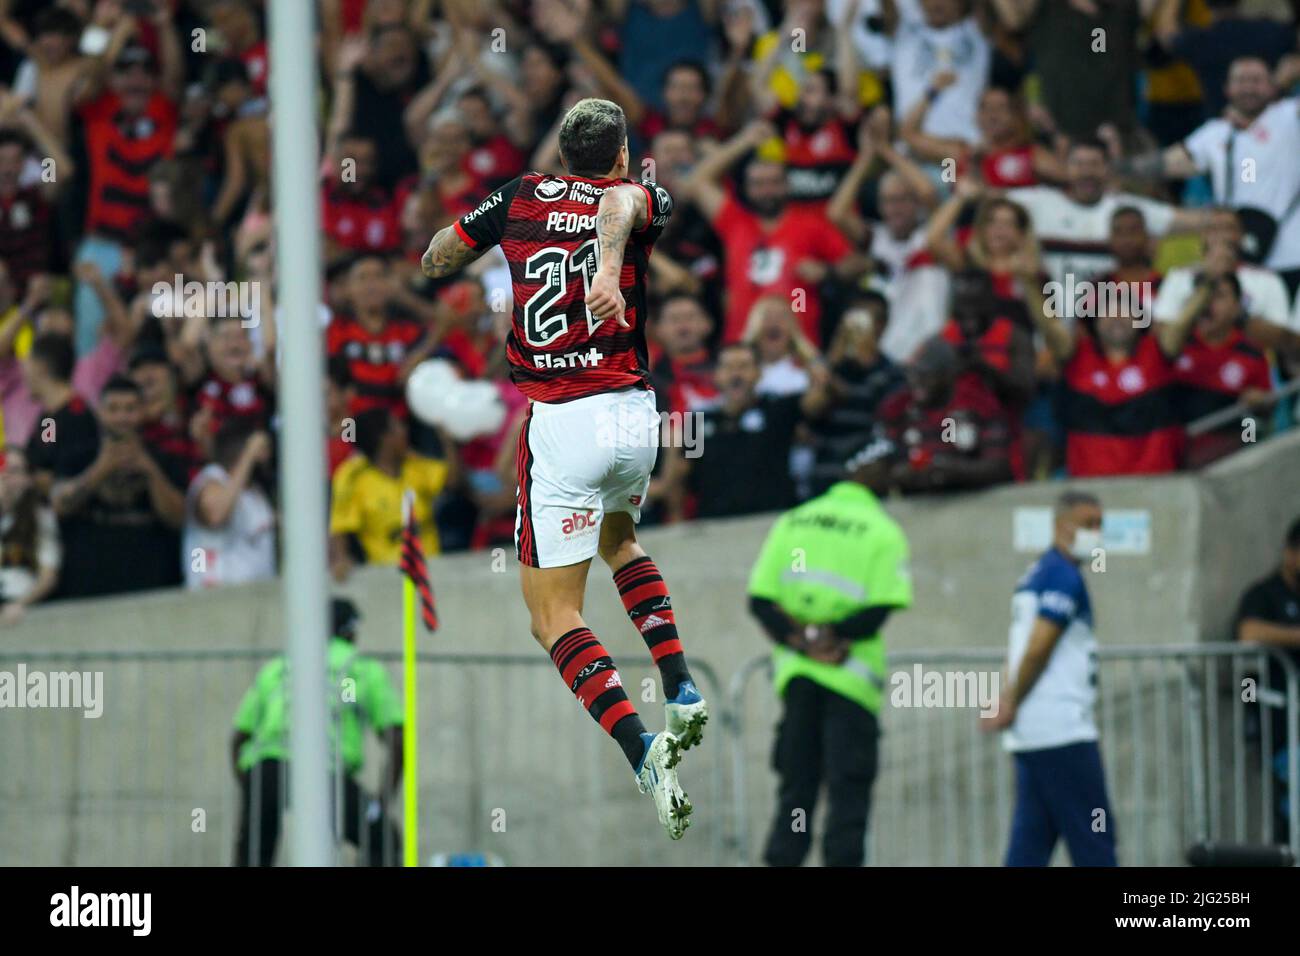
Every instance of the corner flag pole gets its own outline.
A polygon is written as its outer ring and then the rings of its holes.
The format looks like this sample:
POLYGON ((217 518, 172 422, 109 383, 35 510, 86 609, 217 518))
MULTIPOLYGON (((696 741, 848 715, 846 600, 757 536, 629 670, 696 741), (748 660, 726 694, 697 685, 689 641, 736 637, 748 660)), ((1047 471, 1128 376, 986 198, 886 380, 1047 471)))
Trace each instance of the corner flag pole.
POLYGON ((320 296, 319 200, 316 190, 318 168, 317 147, 313 5, 305 2, 267 3, 270 20, 270 93, 276 253, 283 361, 280 376, 280 500, 284 503, 282 588, 291 685, 290 786, 294 815, 289 844, 290 860, 294 866, 327 866, 333 864, 327 731, 326 662, 328 583, 326 571, 326 503, 322 466, 325 459, 321 379, 322 337, 317 318, 320 296))
MULTIPOLYGON (((416 644, 416 589, 411 575, 403 574, 402 579, 403 660, 404 694, 403 759, 404 813, 404 830, 403 865, 407 867, 418 867, 418 746, 416 644)), ((403 496, 402 512, 403 527, 409 526, 415 496, 409 489, 403 496)))

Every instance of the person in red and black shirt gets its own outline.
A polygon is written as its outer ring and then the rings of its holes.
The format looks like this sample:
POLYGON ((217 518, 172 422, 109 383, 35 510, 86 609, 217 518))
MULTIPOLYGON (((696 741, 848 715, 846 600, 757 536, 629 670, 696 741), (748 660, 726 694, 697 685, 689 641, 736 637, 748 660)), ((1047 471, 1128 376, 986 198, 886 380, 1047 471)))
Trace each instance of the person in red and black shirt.
MULTIPOLYGON (((800 87, 797 101, 792 109, 777 108, 770 112, 768 118, 778 131, 780 142, 777 153, 787 168, 790 202, 811 203, 821 207, 830 199, 856 156, 856 126, 860 112, 852 97, 839 97, 836 88, 836 74, 827 68, 808 75, 800 87)), ((759 152, 765 158, 779 158, 764 152, 759 152)))
POLYGON ((1022 417, 1035 389, 1035 354, 1029 332, 1002 311, 1003 301, 997 297, 993 276, 983 269, 969 268, 956 273, 951 280, 952 317, 939 334, 957 351, 961 378, 978 379, 993 392, 1006 411, 1009 431, 1008 437, 1013 474, 1018 481, 1026 477, 1025 456, 1022 437, 1022 417))
POLYGON ((344 177, 332 161, 324 172, 322 187, 322 212, 324 233, 327 241, 326 256, 331 261, 351 252, 391 252, 397 250, 401 242, 400 205, 393 192, 382 185, 376 177, 378 166, 378 149, 374 141, 358 134, 346 134, 339 141, 337 161, 352 160, 351 175, 344 177))
POLYGON ((660 301, 654 323, 654 337, 661 350, 650 368, 661 410, 679 414, 701 409, 718 395, 714 375, 714 361, 706 346, 712 323, 709 316, 694 297, 684 294, 673 294, 660 301))
POLYGON ((960 374, 961 367, 957 351, 939 336, 925 341, 906 370, 907 386, 893 393, 878 406, 877 418, 885 435, 906 455, 891 470, 891 481, 904 492, 971 490, 1011 480, 1013 475, 1008 414, 995 395, 980 377, 960 374))
POLYGON ((149 216, 149 171, 157 161, 171 156, 179 119, 175 103, 157 87, 154 56, 143 46, 126 46, 114 61, 108 90, 80 106, 90 178, 85 233, 101 235, 120 242, 134 238, 134 232, 149 216))
POLYGON ((131 357, 128 367, 129 376, 140 390, 142 404, 141 437, 148 444, 182 463, 186 471, 187 484, 198 472, 204 463, 199 447, 190 433, 186 403, 180 393, 177 372, 168 360, 165 352, 159 347, 144 347, 131 357))
POLYGON ((225 43, 225 57, 241 62, 256 96, 266 96, 269 76, 267 43, 263 37, 260 20, 250 0, 220 0, 211 7, 209 14, 213 27, 221 36, 225 43))
POLYGON ((659 820, 674 840, 682 837, 692 808, 673 770, 681 750, 699 740, 708 709, 691 679, 663 577, 634 534, 657 455, 660 423, 650 386, 645 335, 647 274, 652 246, 672 214, 673 201, 663 186, 628 180, 627 118, 614 102, 583 98, 568 111, 559 127, 559 150, 567 175, 527 174, 493 193, 477 208, 434 236, 421 262, 424 275, 437 279, 452 274, 498 244, 510 267, 514 298, 513 321, 506 348, 513 381, 531 401, 518 436, 516 547, 533 636, 548 652, 571 691, 620 747, 636 775, 641 792, 653 795, 659 820), (611 657, 583 621, 582 610, 590 561, 598 555, 609 565, 626 611, 658 664, 668 707, 665 733, 649 734, 624 689, 611 657))
POLYGON ((922 128, 930 106, 939 93, 958 79, 953 72, 936 74, 935 84, 901 120, 900 135, 918 161, 942 163, 953 157, 957 162, 956 173, 959 181, 971 174, 991 188, 1004 189, 1035 185, 1040 182, 1064 182, 1065 176, 1064 164, 1051 150, 1033 141, 1024 103, 1017 93, 992 85, 981 94, 976 116, 981 141, 972 143, 957 139, 937 137, 924 132, 922 128))
POLYGON ((673 210, 667 191, 653 183, 637 183, 649 208, 650 220, 635 234, 618 281, 627 305, 623 324, 593 320, 583 299, 601 264, 595 217, 602 192, 628 179, 571 175, 559 177, 530 172, 492 193, 482 204, 449 227, 467 249, 478 254, 499 243, 508 261, 514 293, 513 327, 505 345, 513 382, 535 401, 559 402, 630 387, 650 388, 644 318, 649 250, 673 210))
POLYGON ((1146 330, 1147 323, 1119 300, 1111 304, 1102 299, 1098 305, 1115 308, 1096 317, 1090 332, 1080 321, 1067 328, 1049 308, 1033 313, 1049 351, 1062 366, 1063 424, 1066 434, 1066 469, 1075 477, 1164 473, 1177 469, 1186 439, 1177 402, 1174 361, 1182 348, 1196 314, 1190 308, 1175 322, 1160 324, 1153 333, 1146 330))
POLYGON ((0 129, 0 259, 4 262, 18 298, 25 294, 28 280, 34 275, 50 271, 55 265, 57 246, 53 209, 39 186, 20 187, 20 177, 31 146, 26 136, 15 129, 0 129))
POLYGON ((967 268, 953 275, 951 282, 952 317, 940 334, 957 351, 962 374, 982 378, 1009 410, 1023 410, 1034 388, 1034 355, 1032 341, 1026 330, 1000 311, 993 278, 987 271, 977 268, 967 268))
MULTIPOLYGON (((1095 307, 1084 311, 1095 312, 1096 290, 1099 283, 1129 283, 1129 303, 1134 303, 1138 316, 1144 320, 1153 314, 1155 299, 1163 276, 1153 267, 1151 238, 1142 211, 1133 206, 1123 206, 1116 209, 1111 215, 1109 245, 1115 264, 1113 269, 1093 277, 1092 298, 1084 298, 1095 307)), ((1087 324, 1092 321, 1086 317, 1082 320, 1087 324)))
MULTIPOLYGON (((1229 272, 1211 280, 1203 280, 1192 300, 1199 308, 1195 327, 1175 364, 1175 380, 1180 390, 1178 405, 1187 424, 1242 401, 1259 412, 1272 406, 1272 384, 1269 364, 1265 354, 1248 340, 1242 327, 1245 321, 1241 283, 1235 273, 1229 272)), ((1243 421, 1235 420, 1213 431, 1189 437, 1186 465, 1195 469, 1242 447, 1243 421)))
POLYGON ((425 337, 425 328, 421 323, 395 313, 390 304, 392 289, 387 262, 382 257, 371 255, 358 258, 349 269, 347 280, 347 296, 351 310, 350 314, 336 314, 326 332, 326 351, 330 359, 341 358, 346 362, 352 385, 351 414, 379 407, 389 408, 404 419, 407 413, 403 390, 406 378, 415 363, 428 349, 419 349, 425 337))
POLYGON ((457 106, 469 135, 471 147, 464 161, 464 171, 475 178, 479 197, 501 186, 521 173, 525 167, 526 157, 524 152, 507 136, 487 94, 482 88, 476 87, 466 91, 457 99, 457 106))
POLYGON ((190 404, 194 411, 191 421, 191 434, 206 460, 212 457, 212 443, 218 431, 232 418, 248 419, 254 428, 266 429, 274 412, 274 357, 268 354, 259 366, 254 360, 252 343, 240 316, 219 316, 211 319, 205 343, 207 370, 191 393, 190 404))

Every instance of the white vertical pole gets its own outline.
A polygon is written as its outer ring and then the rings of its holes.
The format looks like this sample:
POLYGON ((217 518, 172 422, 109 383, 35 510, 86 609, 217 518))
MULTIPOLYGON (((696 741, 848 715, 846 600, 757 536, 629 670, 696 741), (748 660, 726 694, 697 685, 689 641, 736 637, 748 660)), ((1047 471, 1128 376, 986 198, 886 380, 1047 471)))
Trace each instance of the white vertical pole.
POLYGON ((280 372, 280 499, 283 509, 283 601, 291 682, 290 800, 294 811, 289 860, 295 866, 326 866, 332 864, 327 750, 326 663, 327 549, 323 430, 322 351, 317 313, 320 296, 320 269, 317 183, 316 72, 313 13, 315 5, 304 0, 277 0, 268 4, 270 19, 270 95, 272 122, 274 209, 282 365, 280 372))

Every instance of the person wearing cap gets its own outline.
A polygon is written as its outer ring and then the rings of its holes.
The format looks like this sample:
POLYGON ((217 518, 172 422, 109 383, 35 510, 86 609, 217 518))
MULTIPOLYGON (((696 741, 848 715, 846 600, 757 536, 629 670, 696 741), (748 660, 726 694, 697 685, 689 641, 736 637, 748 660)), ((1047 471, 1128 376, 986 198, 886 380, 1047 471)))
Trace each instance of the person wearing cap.
POLYGON ((779 779, 778 808, 765 851, 764 862, 774 866, 798 866, 811 846, 810 822, 821 785, 828 786, 829 810, 822 842, 823 860, 828 867, 863 865, 871 789, 877 769, 878 718, 886 677, 883 626, 892 612, 912 605, 907 536, 880 504, 899 450, 888 438, 875 438, 845 462, 846 479, 780 517, 767 536, 749 580, 749 609, 772 641, 775 690, 785 703, 773 757, 779 779))
MULTIPOLYGON (((185 75, 180 44, 168 4, 159 4, 153 21, 158 53, 132 38, 136 29, 134 17, 120 16, 103 52, 94 60, 74 98, 87 160, 88 180, 83 238, 75 254, 76 262, 92 262, 110 282, 125 264, 127 250, 149 215, 149 170, 158 162, 173 155, 179 122, 178 103, 185 75)), ((81 282, 75 294, 77 352, 88 353, 97 342, 105 311, 93 288, 81 282)))
MULTIPOLYGON (((330 736, 334 770, 330 782, 336 825, 341 819, 344 840, 354 845, 368 865, 379 866, 397 859, 399 836, 385 809, 395 796, 402 772, 403 711, 397 691, 382 663, 361 655, 354 645, 360 614, 351 600, 336 598, 331 601, 331 635, 327 649, 328 684, 331 713, 330 736), (364 728, 368 726, 380 737, 389 753, 380 795, 374 798, 363 790, 358 779, 363 766, 364 728)), ((265 664, 244 696, 235 715, 231 754, 240 789, 240 815, 235 848, 235 866, 272 865, 279 836, 282 812, 288 804, 287 782, 290 751, 290 679, 288 659, 282 655, 265 664)))

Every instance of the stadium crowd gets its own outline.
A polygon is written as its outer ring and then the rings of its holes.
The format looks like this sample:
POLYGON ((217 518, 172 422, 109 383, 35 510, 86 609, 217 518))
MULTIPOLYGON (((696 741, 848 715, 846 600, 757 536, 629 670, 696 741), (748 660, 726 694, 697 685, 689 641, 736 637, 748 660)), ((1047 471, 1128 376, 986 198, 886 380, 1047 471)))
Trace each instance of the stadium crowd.
MULTIPOLYGON (((559 174, 558 119, 581 96, 603 96, 625 109, 637 168, 673 193, 677 208, 651 259, 649 366, 669 435, 646 508, 652 523, 783 509, 830 486, 847 454, 881 431, 906 450, 891 479, 902 493, 934 493, 1067 475, 1151 474, 1201 466, 1293 421, 1277 392, 1300 367, 1300 69, 1294 1, 1175 0, 317 0, 321 123, 320 217, 326 282, 318 316, 324 341, 332 570, 341 579, 358 562, 397 563, 401 491, 412 488, 427 551, 509 546, 514 528, 514 451, 525 400, 505 375, 502 344, 510 322, 509 270, 497 252, 450 280, 427 280, 418 263, 430 236, 528 168, 559 174), (468 378, 494 382, 508 414, 499 431, 460 442, 408 414, 403 384, 418 363, 442 357, 468 378), (1188 434, 1188 423, 1238 405, 1220 426, 1188 434)), ((5 451, 0 481, 3 623, 37 600, 179 585, 204 588, 276 573, 276 215, 273 196, 265 5, 257 0, 0 0, 0 380, 5 451), (239 308, 212 308, 211 289, 231 290, 239 308)))

